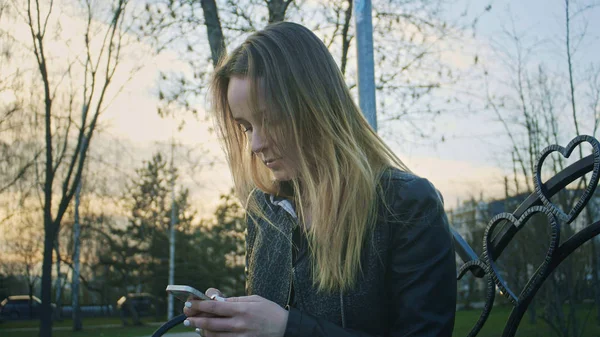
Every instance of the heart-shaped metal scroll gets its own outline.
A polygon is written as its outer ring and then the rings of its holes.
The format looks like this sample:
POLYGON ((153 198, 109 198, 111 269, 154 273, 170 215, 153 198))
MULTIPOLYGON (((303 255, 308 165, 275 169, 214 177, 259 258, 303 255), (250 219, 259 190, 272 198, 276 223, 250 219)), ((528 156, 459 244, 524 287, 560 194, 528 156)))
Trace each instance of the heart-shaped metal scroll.
POLYGON ((495 297, 495 284, 493 279, 491 275, 492 274, 487 265, 483 262, 479 260, 471 260, 463 265, 459 270, 457 280, 459 280, 469 271, 480 268, 484 270, 486 275, 486 280, 487 284, 486 291, 486 301, 483 309, 477 322, 476 322, 467 336, 468 337, 473 337, 477 335, 487 320, 492 309, 495 297))
POLYGON ((565 148, 558 145, 552 145, 543 150, 536 165, 536 170, 534 180, 536 192, 544 205, 559 218, 567 223, 571 223, 579 214, 592 196, 598 183, 600 171, 600 143, 593 137, 585 135, 575 137, 565 148), (592 177, 587 187, 575 205, 568 214, 559 208, 550 201, 546 194, 546 190, 543 185, 541 179, 541 171, 543 163, 547 156, 556 151, 560 153, 566 158, 570 156, 573 150, 583 142, 591 144, 593 149, 594 163, 592 177))
POLYGON ((505 296, 516 306, 523 298, 528 297, 535 288, 539 287, 544 278, 542 277, 546 272, 551 262, 560 239, 560 227, 553 213, 545 207, 541 206, 533 206, 526 211, 519 219, 515 218, 511 213, 502 213, 495 216, 490 222, 484 234, 484 261, 488 267, 488 273, 490 273, 496 284, 505 296), (495 262, 492 258, 492 240, 491 236, 497 225, 505 221, 512 223, 514 227, 521 228, 535 213, 543 213, 548 219, 550 225, 551 231, 550 243, 543 262, 540 265, 525 287, 518 296, 510 289, 501 275, 495 262))

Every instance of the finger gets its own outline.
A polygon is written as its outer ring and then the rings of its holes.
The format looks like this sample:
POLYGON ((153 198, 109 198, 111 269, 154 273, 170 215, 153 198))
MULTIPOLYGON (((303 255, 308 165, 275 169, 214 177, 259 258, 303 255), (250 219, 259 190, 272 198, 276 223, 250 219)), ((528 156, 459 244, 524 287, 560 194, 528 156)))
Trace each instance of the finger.
POLYGON ((226 317, 230 317, 235 316, 241 313, 244 309, 244 305, 240 303, 233 302, 227 301, 219 302, 221 301, 192 301, 190 310, 191 309, 201 312, 212 314, 218 316, 226 317))
POLYGON ((197 317, 195 316, 202 317, 216 317, 216 315, 202 312, 197 311, 190 308, 184 307, 183 310, 183 314, 184 314, 188 317, 197 317))
POLYGON ((214 296, 218 296, 223 298, 225 297, 220 290, 210 287, 212 288, 208 288, 205 293, 208 297, 212 298, 214 296))
POLYGON ((194 302, 201 302, 198 300, 191 300, 184 303, 183 312, 186 316, 190 317, 194 316, 213 317, 216 315, 204 312, 198 310, 196 306, 193 305, 194 302))
POLYGON ((239 336, 239 333, 235 332, 219 332, 206 330, 202 329, 198 329, 200 330, 200 332, 196 331, 200 336, 205 337, 230 337, 239 336))
POLYGON ((227 302, 235 302, 239 303, 246 302, 258 302, 263 300, 265 299, 257 295, 252 295, 250 296, 231 297, 223 299, 227 302))
POLYGON ((241 321, 239 318, 225 317, 191 317, 184 321, 184 325, 198 328, 203 330, 203 332, 237 332, 241 331, 242 327, 241 321))

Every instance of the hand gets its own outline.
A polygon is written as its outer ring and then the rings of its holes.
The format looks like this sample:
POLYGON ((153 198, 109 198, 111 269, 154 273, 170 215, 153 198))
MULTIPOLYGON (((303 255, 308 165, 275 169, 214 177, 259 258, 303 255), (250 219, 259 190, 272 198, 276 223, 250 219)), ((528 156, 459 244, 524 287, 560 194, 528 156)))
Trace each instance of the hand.
MULTIPOLYGON (((207 289, 204 293, 206 296, 214 300, 220 301, 224 301, 225 297, 220 290, 211 287, 207 289)), ((190 304, 191 306, 192 301, 198 300, 193 296, 189 296, 186 301, 186 305, 190 304)), ((213 317, 215 317, 215 315, 206 313, 199 313, 198 316, 213 317)), ((184 306, 183 311, 186 312, 187 307, 184 306)), ((198 328, 197 331, 198 333, 198 328)))
POLYGON ((229 336, 259 336, 280 337, 284 335, 288 317, 288 312, 275 303, 256 295, 239 297, 227 298, 223 302, 217 301, 206 301, 196 300, 188 301, 184 310, 187 318, 183 325, 199 328, 203 330, 202 335, 206 337, 229 336))

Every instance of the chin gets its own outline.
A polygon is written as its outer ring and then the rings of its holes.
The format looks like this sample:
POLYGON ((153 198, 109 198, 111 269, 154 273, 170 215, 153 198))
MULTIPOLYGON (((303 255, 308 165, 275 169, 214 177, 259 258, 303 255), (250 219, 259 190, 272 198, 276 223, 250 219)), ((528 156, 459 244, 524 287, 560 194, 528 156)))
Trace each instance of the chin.
POLYGON ((288 175, 279 175, 275 174, 275 180, 279 182, 289 181, 293 179, 294 178, 288 175))
POLYGON ((275 180, 281 182, 285 181, 289 181, 293 179, 294 177, 293 175, 288 172, 281 170, 282 171, 277 170, 279 171, 273 171, 273 173, 275 180))

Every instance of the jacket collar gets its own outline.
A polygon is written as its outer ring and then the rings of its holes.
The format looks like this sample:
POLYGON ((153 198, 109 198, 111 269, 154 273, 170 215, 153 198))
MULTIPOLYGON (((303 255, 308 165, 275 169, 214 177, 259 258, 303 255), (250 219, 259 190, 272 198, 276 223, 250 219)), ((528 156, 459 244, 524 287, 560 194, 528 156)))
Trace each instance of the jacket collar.
POLYGON ((271 203, 271 204, 279 206, 285 210, 288 213, 295 219, 297 219, 297 214, 296 214, 294 205, 287 199, 270 194, 269 195, 269 199, 271 203))

